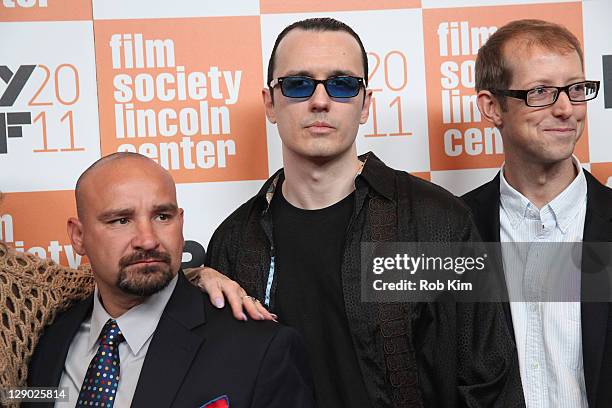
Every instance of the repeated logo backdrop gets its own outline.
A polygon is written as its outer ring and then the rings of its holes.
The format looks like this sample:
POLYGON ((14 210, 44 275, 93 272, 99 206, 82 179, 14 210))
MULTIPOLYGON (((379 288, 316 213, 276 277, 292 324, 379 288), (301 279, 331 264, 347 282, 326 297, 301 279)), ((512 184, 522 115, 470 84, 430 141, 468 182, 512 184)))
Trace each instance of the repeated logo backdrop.
POLYGON ((370 64, 369 86, 375 92, 368 122, 361 127, 357 138, 358 152, 373 150, 390 165, 435 182, 459 195, 491 179, 503 161, 503 147, 498 130, 482 119, 475 104, 474 62, 478 49, 497 28, 510 20, 529 17, 546 19, 566 25, 584 44, 586 77, 602 81, 601 95, 588 107, 588 126, 576 150, 580 160, 598 179, 612 187, 612 51, 611 2, 604 0, 565 1, 487 0, 435 1, 426 0, 338 1, 246 0, 238 2, 175 0, 171 2, 136 0, 0 0, 0 190, 5 194, 0 206, 0 238, 18 248, 74 267, 86 261, 73 252, 65 232, 65 220, 75 214, 73 187, 80 173, 99 157, 117 151, 136 151, 151 157, 171 172, 177 183, 179 204, 186 210, 185 238, 190 242, 183 261, 198 262, 216 226, 261 187, 264 180, 282 165, 281 146, 276 127, 266 122, 261 97, 269 55, 278 32, 295 20, 317 16, 332 16, 349 24, 362 36, 370 64))
POLYGON ((138 152, 155 159, 172 173, 177 183, 190 182, 256 180, 266 179, 268 172, 264 125, 265 119, 262 115, 260 97, 261 58, 259 17, 251 16, 176 19, 104 20, 94 22, 98 81, 102 155, 118 151, 138 152), (237 32, 251 40, 239 43, 233 39, 237 32))

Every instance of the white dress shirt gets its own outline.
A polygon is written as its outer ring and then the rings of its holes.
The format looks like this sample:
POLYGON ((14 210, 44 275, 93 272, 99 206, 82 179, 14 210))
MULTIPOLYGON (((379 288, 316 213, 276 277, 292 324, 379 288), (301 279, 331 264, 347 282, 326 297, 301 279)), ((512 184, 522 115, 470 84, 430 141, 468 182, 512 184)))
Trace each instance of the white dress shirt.
MULTIPOLYGON (((583 363, 580 304, 576 302, 511 302, 510 305, 519 360, 521 378, 527 408, 559 407, 576 408, 587 407, 583 363)), ((510 294, 512 300, 512 282, 522 281, 519 290, 525 296, 536 287, 534 280, 543 275, 554 275, 559 269, 551 266, 556 259, 538 259, 539 243, 581 242, 586 212, 587 185, 585 176, 578 161, 574 157, 574 163, 578 170, 578 175, 569 186, 548 204, 539 209, 506 181, 502 170, 500 180, 500 239, 502 243, 508 242, 531 243, 516 245, 502 245, 504 267, 510 294)), ((572 274, 579 294, 580 280, 580 270, 578 266, 572 274)), ((580 259, 574 259, 571 264, 580 265, 580 259)), ((569 277, 565 275, 560 280, 565 281, 569 277)), ((550 258, 550 252, 543 252, 550 258)))
MULTIPOLYGON (((166 288, 148 298, 142 303, 134 307, 115 319, 126 340, 119 345, 120 370, 120 377, 114 407, 119 408, 130 406, 149 345, 162 314, 179 278, 176 275, 166 288)), ((99 294, 97 286, 94 292, 94 304, 91 316, 82 323, 69 349, 60 381, 59 387, 67 387, 69 396, 69 402, 56 402, 55 408, 75 407, 78 397, 89 363, 97 352, 99 344, 98 339, 100 332, 107 321, 112 318, 105 310, 99 299, 99 294)))

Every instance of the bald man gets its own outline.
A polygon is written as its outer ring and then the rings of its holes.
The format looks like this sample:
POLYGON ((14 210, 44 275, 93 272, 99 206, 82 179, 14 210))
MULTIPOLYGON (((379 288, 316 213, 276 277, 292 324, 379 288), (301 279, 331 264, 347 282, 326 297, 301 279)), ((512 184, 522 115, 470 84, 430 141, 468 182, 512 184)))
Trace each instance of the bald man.
POLYGON ((236 321, 228 309, 220 310, 211 306, 205 294, 189 284, 180 268, 183 248, 183 211, 177 204, 175 184, 169 173, 152 160, 134 153, 115 153, 97 161, 82 174, 75 189, 78 218, 68 219, 68 234, 76 252, 89 257, 96 286, 94 294, 62 315, 44 332, 31 361, 28 386, 61 387, 67 391, 67 402, 56 401, 55 406, 148 407, 273 407, 277 406, 312 407, 312 392, 302 344, 295 331, 271 322, 258 323, 236 321))

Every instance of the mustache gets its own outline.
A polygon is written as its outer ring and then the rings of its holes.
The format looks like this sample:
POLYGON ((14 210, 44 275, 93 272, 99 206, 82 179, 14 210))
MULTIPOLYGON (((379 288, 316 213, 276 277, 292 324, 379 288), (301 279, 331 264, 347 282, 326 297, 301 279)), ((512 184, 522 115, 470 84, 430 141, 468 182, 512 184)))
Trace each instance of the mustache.
POLYGON ((135 263, 146 260, 152 260, 162 262, 167 264, 171 264, 171 258, 168 253, 155 250, 151 249, 152 250, 137 251, 131 254, 127 255, 123 257, 119 260, 119 267, 124 268, 135 263))

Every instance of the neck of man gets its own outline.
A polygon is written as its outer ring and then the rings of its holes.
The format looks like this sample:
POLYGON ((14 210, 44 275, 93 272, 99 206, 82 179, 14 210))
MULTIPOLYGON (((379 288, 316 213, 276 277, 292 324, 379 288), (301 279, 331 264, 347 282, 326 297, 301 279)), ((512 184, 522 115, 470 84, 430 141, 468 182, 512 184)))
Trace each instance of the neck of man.
POLYGON ((286 200, 292 205, 301 209, 312 210, 328 207, 338 202, 350 194, 355 188, 354 180, 363 163, 357 157, 355 143, 345 153, 331 159, 324 158, 318 160, 298 155, 283 147, 283 154, 285 181, 282 185, 282 193, 286 200))
POLYGON ((117 318, 119 317, 132 308, 142 303, 147 298, 134 295, 130 295, 123 292, 118 293, 113 290, 109 290, 98 283, 99 300, 106 311, 112 318, 117 318))
POLYGON ((522 194, 539 209, 548 204, 572 183, 578 173, 573 161, 572 157, 553 163, 546 164, 529 162, 525 160, 519 160, 507 154, 504 169, 504 176, 507 182, 514 188, 522 194))

